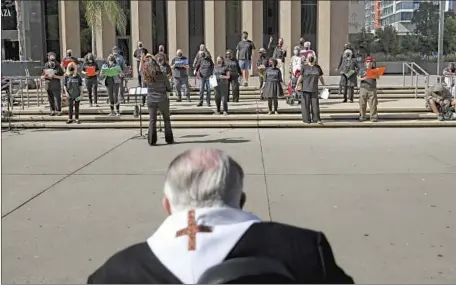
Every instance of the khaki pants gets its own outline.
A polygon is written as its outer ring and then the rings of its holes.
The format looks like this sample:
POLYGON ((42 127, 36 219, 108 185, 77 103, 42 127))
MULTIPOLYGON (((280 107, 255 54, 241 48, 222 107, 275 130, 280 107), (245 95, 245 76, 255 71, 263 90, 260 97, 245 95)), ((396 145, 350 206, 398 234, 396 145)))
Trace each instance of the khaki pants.
POLYGON ((377 106, 378 106, 377 90, 369 90, 364 88, 360 88, 359 99, 359 107, 360 117, 363 119, 367 118, 366 117, 366 113, 367 105, 369 105, 370 113, 370 119, 373 120, 377 120, 378 116, 377 106))

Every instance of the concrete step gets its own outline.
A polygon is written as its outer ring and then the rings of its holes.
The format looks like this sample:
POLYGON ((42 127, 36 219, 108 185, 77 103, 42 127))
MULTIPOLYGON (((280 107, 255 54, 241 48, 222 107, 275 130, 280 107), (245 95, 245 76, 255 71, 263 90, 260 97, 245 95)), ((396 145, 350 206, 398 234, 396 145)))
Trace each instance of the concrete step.
MULTIPOLYGON (((212 115, 215 109, 214 106, 210 107, 202 107, 198 108, 194 106, 180 107, 171 106, 171 115, 212 115)), ((378 111, 380 113, 426 113, 430 112, 423 106, 421 107, 409 106, 386 107, 379 106, 378 111)), ((261 105, 253 105, 250 107, 242 108, 237 105, 233 105, 229 110, 230 114, 248 115, 251 114, 255 115, 268 112, 267 106, 261 105)), ((324 104, 321 105, 321 113, 337 114, 342 113, 357 113, 359 109, 357 102, 341 107, 324 108, 324 104)), ((106 116, 110 113, 110 109, 108 105, 103 105, 103 106, 96 108, 81 107, 80 115, 106 116)), ((14 116, 45 116, 49 115, 49 109, 15 109, 12 112, 14 116)), ((300 106, 290 106, 287 108, 279 108, 279 112, 282 114, 301 114, 300 106)), ((134 111, 134 105, 130 105, 128 106, 122 106, 120 111, 122 115, 133 115, 134 111)), ((141 114, 148 114, 148 108, 141 108, 141 114)), ((64 115, 68 114, 68 108, 63 108, 62 112, 64 115)))
MULTIPOLYGON (((238 121, 173 121, 172 125, 174 129, 186 128, 190 128, 194 129, 199 128, 380 128, 391 128, 398 127, 402 128, 423 127, 456 127, 456 121, 446 121, 440 122, 435 120, 389 120, 375 122, 339 121, 324 121, 323 124, 307 124, 297 120, 260 120, 238 121)), ((2 122, 2 128, 7 129, 41 129, 45 128, 50 129, 138 129, 139 133, 140 122, 129 122, 119 121, 110 123, 84 122, 80 124, 67 124, 64 122, 14 122, 10 123, 2 122)), ((144 135, 147 131, 147 124, 142 124, 144 135)), ((158 127, 163 124, 160 123, 156 126, 158 127)))
MULTIPOLYGON (((200 115, 191 114, 187 115, 171 115, 172 121, 233 121, 272 120, 270 121, 283 120, 301 120, 301 114, 289 114, 267 115, 267 113, 260 114, 242 114, 216 115, 212 114, 200 115)), ((436 116, 432 113, 423 113, 410 112, 406 113, 380 113, 379 116, 382 120, 417 120, 426 119, 433 120, 436 116)), ((127 115, 116 117, 112 117, 105 115, 81 115, 80 117, 81 121, 88 122, 101 122, 105 123, 118 122, 134 122, 139 121, 139 117, 135 117, 131 115, 127 115)), ((20 116, 14 116, 10 118, 10 122, 61 122, 67 120, 67 116, 57 116, 24 115, 20 116)), ((351 113, 325 113, 321 114, 321 118, 325 120, 357 120, 360 115, 356 112, 351 113)), ((149 122, 149 115, 143 115, 140 119, 144 122, 149 122)), ((158 120, 162 120, 162 116, 158 116, 158 120)))

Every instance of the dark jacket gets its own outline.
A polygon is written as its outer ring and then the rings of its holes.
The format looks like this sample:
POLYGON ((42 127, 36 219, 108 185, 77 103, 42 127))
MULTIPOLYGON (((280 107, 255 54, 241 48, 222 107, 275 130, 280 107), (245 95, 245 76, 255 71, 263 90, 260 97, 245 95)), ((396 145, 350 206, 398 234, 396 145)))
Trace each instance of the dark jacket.
POLYGON ((147 99, 148 102, 160 102, 168 99, 168 95, 167 93, 172 91, 171 88, 169 81, 166 76, 166 75, 161 72, 160 72, 156 74, 155 79, 153 82, 145 82, 146 85, 148 90, 147 99))
MULTIPOLYGON (((178 78, 183 78, 188 77, 188 73, 187 68, 180 66, 175 66, 173 69, 173 77, 178 78)), ((184 56, 180 57, 176 57, 172 59, 171 65, 175 65, 175 63, 179 61, 183 61, 187 60, 188 62, 188 58, 184 56)))
MULTIPOLYGON (((354 284, 353 279, 342 270, 336 262, 330 245, 324 234, 320 232, 273 222, 263 222, 252 225, 233 248, 224 260, 246 257, 261 257, 273 259, 285 265, 299 284, 354 284)), ((142 242, 129 247, 115 254, 89 277, 87 283, 92 284, 179 284, 182 283, 159 261, 146 242, 142 242)))
MULTIPOLYGON (((95 71, 98 72, 100 69, 98 64, 94 61, 91 62, 87 61, 85 62, 84 63, 82 69, 85 72, 87 72, 87 67, 95 67, 95 71)), ((84 76, 88 79, 92 79, 97 78, 97 75, 91 76, 86 75, 84 76)))
MULTIPOLYGON (((45 78, 46 84, 46 90, 60 90, 61 88, 61 81, 60 79, 52 78, 45 78)), ((57 61, 52 61, 54 62, 48 62, 44 65, 44 69, 52 69, 54 70, 54 74, 58 76, 63 76, 64 72, 62 68, 58 63, 57 61)))
POLYGON ((202 58, 200 59, 198 64, 197 64, 196 68, 198 71, 199 76, 202 78, 208 78, 213 74, 214 64, 211 58, 209 57, 205 57, 207 58, 202 58))
POLYGON ((234 78, 239 76, 241 73, 241 71, 238 60, 236 59, 226 59, 225 65, 227 66, 230 73, 230 76, 234 78))

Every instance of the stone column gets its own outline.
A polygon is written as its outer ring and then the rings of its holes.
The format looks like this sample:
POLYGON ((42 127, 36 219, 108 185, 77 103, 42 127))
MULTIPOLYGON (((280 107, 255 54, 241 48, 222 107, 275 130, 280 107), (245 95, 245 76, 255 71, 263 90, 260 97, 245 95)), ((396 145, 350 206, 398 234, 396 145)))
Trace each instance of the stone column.
POLYGON ((293 49, 295 45, 299 42, 301 31, 301 1, 289 0, 280 0, 279 5, 279 37, 282 37, 287 48, 287 56, 285 64, 285 78, 288 78, 288 68, 290 59, 293 55, 293 49))
POLYGON ((318 63, 322 68, 325 75, 339 75, 335 70, 337 67, 344 44, 348 42, 349 22, 349 1, 318 1, 318 18, 317 27, 318 55, 317 53, 318 63))
POLYGON ((213 57, 215 63, 217 56, 224 56, 226 49, 226 5, 225 1, 221 0, 208 0, 204 2, 205 12, 205 39, 204 41, 208 50, 210 51, 213 57))
POLYGON ((249 35, 249 39, 253 41, 256 47, 252 60, 252 73, 256 73, 256 60, 258 56, 258 51, 263 45, 263 1, 253 0, 246 0, 242 2, 242 25, 243 31, 247 31, 249 35))
MULTIPOLYGON (((152 10, 152 1, 133 0, 131 3, 131 35, 132 53, 136 50, 137 42, 140 41, 143 43, 143 47, 152 52, 153 45, 153 41, 152 32, 153 26, 157 23, 153 23, 151 15, 153 11, 152 10)), ((134 62, 132 70, 135 78, 138 76, 137 71, 137 63, 132 54, 133 61, 134 62)))
POLYGON ((80 20, 79 5, 79 1, 58 1, 59 14, 60 28, 60 36, 61 58, 65 57, 66 50, 71 49, 73 52, 73 56, 77 57, 81 57, 81 51, 80 20))
POLYGON ((186 56, 190 59, 193 55, 189 55, 189 26, 188 5, 188 1, 182 0, 167 0, 168 18, 168 53, 171 59, 173 58, 178 48, 183 51, 184 56, 186 56))
POLYGON ((106 59, 107 56, 112 53, 112 48, 117 45, 116 36, 116 31, 115 24, 111 23, 106 13, 102 12, 100 16, 101 18, 101 23, 100 27, 97 27, 95 32, 96 36, 96 54, 97 58, 102 58, 106 59))

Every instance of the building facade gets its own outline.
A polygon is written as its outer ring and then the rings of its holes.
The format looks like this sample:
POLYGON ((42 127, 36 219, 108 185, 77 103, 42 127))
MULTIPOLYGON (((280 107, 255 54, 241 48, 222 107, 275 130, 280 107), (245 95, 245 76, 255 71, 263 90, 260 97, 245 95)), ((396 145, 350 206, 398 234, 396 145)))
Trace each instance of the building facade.
MULTIPOLYGON (((414 25, 411 22, 414 11, 419 8, 421 2, 432 2, 438 6, 439 1, 413 0, 394 1, 390 0, 365 0, 365 28, 373 31, 378 28, 382 28, 389 25, 394 27, 400 35, 404 35, 408 33, 413 33, 414 29, 414 25)), ((444 0, 445 4, 445 11, 454 10, 454 4, 455 0, 444 0)))
MULTIPOLYGON (((270 37, 283 37, 288 49, 289 55, 301 36, 311 42, 318 55, 318 61, 327 75, 336 68, 343 45, 348 41, 349 25, 349 3, 344 1, 290 0, 254 0, 250 1, 234 0, 142 0, 136 1, 119 0, 128 18, 127 33, 120 35, 105 13, 101 13, 102 25, 96 29, 96 56, 105 58, 111 51, 113 46, 119 46, 130 63, 137 41, 141 41, 148 50, 156 52, 159 45, 164 45, 171 56, 180 48, 192 60, 201 43, 205 43, 213 55, 224 55, 227 49, 235 49, 243 31, 247 31, 257 47, 265 47, 270 37)), ((24 18, 27 22, 24 26, 26 41, 25 57, 43 61, 47 52, 52 51, 62 55, 66 49, 72 49, 75 56, 82 56, 91 49, 91 29, 85 24, 83 6, 80 1, 59 1, 55 0, 29 1, 22 0, 23 5, 30 5, 23 8, 24 18)), ((17 41, 17 32, 13 31, 14 23, 9 26, 5 38, 2 31, 2 56, 12 52, 9 46, 17 41)))

